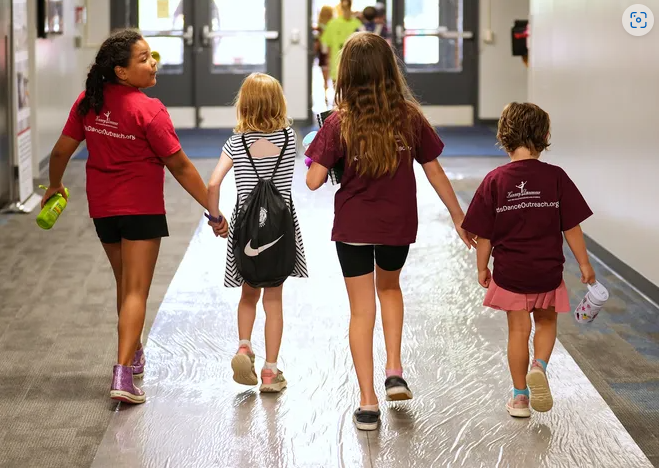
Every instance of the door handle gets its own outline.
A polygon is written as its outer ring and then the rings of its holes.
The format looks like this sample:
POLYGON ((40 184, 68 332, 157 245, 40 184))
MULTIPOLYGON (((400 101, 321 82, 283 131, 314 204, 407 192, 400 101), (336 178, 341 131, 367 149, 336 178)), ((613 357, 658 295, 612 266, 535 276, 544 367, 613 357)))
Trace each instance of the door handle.
POLYGON ((446 28, 448 27, 439 26, 438 28, 426 29, 406 29, 401 25, 397 25, 395 29, 395 35, 397 44, 402 44, 405 37, 418 37, 433 36, 445 39, 473 39, 475 34, 471 31, 451 31, 446 28))
POLYGON ((262 37, 267 40, 277 40, 280 36, 279 31, 251 30, 223 31, 211 31, 211 29, 208 25, 204 25, 201 32, 202 40, 202 44, 205 46, 209 46, 211 38, 236 37, 248 36, 253 37, 262 37))
POLYGON ((185 45, 192 46, 194 41, 194 28, 192 25, 188 25, 184 31, 176 30, 150 31, 142 31, 142 35, 146 38, 153 37, 175 37, 180 38, 184 40, 185 45))

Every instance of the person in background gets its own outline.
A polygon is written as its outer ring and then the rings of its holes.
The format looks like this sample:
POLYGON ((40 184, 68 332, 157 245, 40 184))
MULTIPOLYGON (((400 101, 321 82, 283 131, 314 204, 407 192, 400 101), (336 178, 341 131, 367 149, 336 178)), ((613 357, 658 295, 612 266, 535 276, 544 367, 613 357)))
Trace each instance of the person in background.
POLYGON ((330 74, 334 87, 337 80, 340 53, 344 44, 352 34, 363 29, 363 25, 361 21, 355 17, 352 12, 352 0, 342 0, 341 4, 342 10, 342 14, 328 22, 325 30, 320 39, 321 43, 329 48, 330 57, 330 74))
POLYGON ((385 25, 383 21, 377 21, 379 13, 377 9, 373 6, 369 6, 364 9, 362 13, 364 30, 371 32, 385 38, 385 25))
POLYGON ((328 93, 329 69, 329 47, 321 43, 320 38, 323 34, 329 21, 333 19, 334 12, 331 6, 326 5, 321 8, 318 18, 317 24, 314 29, 315 33, 315 40, 314 47, 318 60, 318 64, 322 72, 324 85, 326 104, 328 104, 327 91, 328 93))

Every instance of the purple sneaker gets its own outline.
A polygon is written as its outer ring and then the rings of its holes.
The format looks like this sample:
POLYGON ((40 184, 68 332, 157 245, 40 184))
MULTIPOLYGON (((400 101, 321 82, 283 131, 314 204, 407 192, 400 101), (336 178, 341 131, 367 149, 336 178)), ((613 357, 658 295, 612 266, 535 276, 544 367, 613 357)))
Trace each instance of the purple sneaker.
POLYGON ((146 361, 144 351, 142 343, 135 352, 132 364, 133 370, 133 378, 142 378, 144 375, 144 369, 146 361))
POLYGON ((140 404, 146 402, 146 396, 144 392, 133 384, 133 366, 125 366, 117 364, 113 369, 113 377, 110 395, 112 399, 132 404, 140 404))

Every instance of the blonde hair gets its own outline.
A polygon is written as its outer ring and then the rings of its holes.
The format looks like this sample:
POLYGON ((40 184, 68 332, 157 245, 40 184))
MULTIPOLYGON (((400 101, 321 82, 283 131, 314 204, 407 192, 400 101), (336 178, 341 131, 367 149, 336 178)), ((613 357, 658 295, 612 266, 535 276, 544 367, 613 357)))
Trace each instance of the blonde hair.
POLYGON ((240 89, 235 102, 238 122, 234 130, 237 133, 253 132, 271 133, 289 127, 291 123, 287 115, 286 103, 283 90, 279 81, 268 74, 260 73, 253 73, 246 77, 240 89))
POLYGON ((319 13, 317 24, 320 25, 324 25, 328 23, 334 16, 334 10, 331 6, 327 5, 323 5, 319 13))

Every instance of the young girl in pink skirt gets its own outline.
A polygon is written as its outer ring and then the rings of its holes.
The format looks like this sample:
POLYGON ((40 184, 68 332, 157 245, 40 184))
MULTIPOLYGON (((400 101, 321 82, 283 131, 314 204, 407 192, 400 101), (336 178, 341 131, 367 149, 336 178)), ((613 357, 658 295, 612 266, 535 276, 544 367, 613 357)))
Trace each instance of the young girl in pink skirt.
POLYGON ((509 332, 508 343, 508 359, 514 390, 506 405, 510 415, 516 417, 530 417, 530 407, 544 413, 552 408, 553 401, 545 371, 556 340, 557 314, 570 312, 569 296, 563 280, 563 234, 579 264, 583 283, 593 283, 596 275, 589 261, 580 224, 593 214, 572 180, 561 168, 539 161, 540 154, 549 146, 550 120, 548 114, 537 106, 529 103, 510 103, 503 112, 499 121, 497 136, 500 145, 508 152, 511 162, 490 172, 479 187, 471 203, 463 223, 463 229, 477 236, 477 265, 479 282, 487 291, 483 305, 507 312, 509 332), (529 369, 529 339, 531 332, 531 311, 535 322, 534 359, 529 369), (492 276, 487 264, 492 253, 494 259, 492 276))

